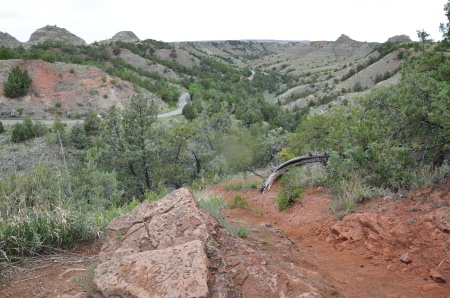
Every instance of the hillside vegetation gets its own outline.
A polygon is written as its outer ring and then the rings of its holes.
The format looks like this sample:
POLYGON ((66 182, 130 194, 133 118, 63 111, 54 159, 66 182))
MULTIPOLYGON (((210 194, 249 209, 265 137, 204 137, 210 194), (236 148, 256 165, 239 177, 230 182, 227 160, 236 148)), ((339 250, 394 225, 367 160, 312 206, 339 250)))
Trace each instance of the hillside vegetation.
MULTIPOLYGON (((450 134, 449 36, 446 30, 443 41, 438 43, 387 42, 383 44, 356 42, 344 35, 334 42, 265 43, 236 41, 169 43, 151 40, 133 42, 113 41, 88 45, 76 45, 48 40, 28 47, 0 48, 1 92, 8 73, 17 66, 28 71, 32 82, 27 95, 15 99, 0 97, 1 117, 27 116, 84 118, 84 122, 68 127, 58 120, 51 128, 27 119, 23 124, 8 127, 1 135, 0 163, 2 167, 0 186, 0 263, 61 247, 65 248, 100 236, 109 220, 143 201, 155 201, 170 190, 184 186, 199 189, 235 174, 268 168, 288 159, 314 151, 327 152, 330 158, 327 170, 314 177, 312 183, 323 186, 335 195, 334 209, 342 213, 352 212, 356 203, 380 194, 426 184, 449 172, 450 134), (182 92, 189 92, 191 100, 183 110, 183 115, 164 122, 156 117, 161 110, 174 106, 182 92), (40 146, 39 152, 32 151, 32 146, 40 146), (16 151, 35 152, 18 155, 16 151), (390 83, 374 89, 381 82, 390 83)), ((282 195, 300 194, 298 182, 288 176, 282 184, 293 188, 282 195)), ((296 202, 296 198, 288 197, 289 204, 296 202)))

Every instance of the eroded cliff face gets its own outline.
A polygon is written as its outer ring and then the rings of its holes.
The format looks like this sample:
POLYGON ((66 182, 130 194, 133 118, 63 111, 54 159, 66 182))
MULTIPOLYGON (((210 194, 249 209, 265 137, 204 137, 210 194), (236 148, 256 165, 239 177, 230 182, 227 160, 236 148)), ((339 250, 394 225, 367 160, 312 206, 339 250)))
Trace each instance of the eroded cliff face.
POLYGON ((127 107, 132 96, 138 92, 153 100, 158 107, 167 107, 162 101, 153 94, 142 88, 137 88, 128 82, 112 76, 97 68, 89 66, 62 63, 58 62, 52 63, 39 60, 0 60, 0 117, 11 117, 14 111, 21 111, 20 117, 28 116, 37 117, 55 117, 59 116, 76 118, 86 115, 91 110, 100 113, 105 113, 113 104, 122 107, 127 107), (11 99, 4 97, 4 83, 7 79, 10 71, 17 65, 28 71, 32 81, 28 94, 21 98, 11 99))
POLYGON ((109 226, 109 239, 103 246, 100 256, 100 264, 95 271, 94 281, 102 294, 108 297, 297 297, 321 297, 316 285, 321 283, 319 275, 315 272, 297 266, 295 249, 291 240, 278 230, 268 225, 259 225, 256 229, 264 230, 264 234, 269 235, 271 242, 265 242, 244 240, 231 234, 219 226, 218 222, 198 206, 192 194, 186 189, 178 189, 156 203, 143 203, 131 212, 112 221, 109 226), (280 257, 269 255, 266 251, 270 247, 280 250, 280 257))

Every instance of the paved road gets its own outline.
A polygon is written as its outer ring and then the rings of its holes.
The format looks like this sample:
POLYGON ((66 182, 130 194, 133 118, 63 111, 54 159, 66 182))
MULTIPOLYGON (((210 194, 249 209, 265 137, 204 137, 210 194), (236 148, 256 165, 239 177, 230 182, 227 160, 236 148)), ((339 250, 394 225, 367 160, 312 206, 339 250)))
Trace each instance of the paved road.
POLYGON ((178 107, 176 110, 166 113, 160 114, 156 117, 161 118, 177 115, 178 115, 182 113, 182 110, 187 103, 188 100, 190 100, 190 96, 189 93, 185 93, 181 95, 178 102, 178 107))
MULTIPOLYGON (((178 115, 182 113, 183 106, 184 107, 187 103, 189 99, 190 101, 190 97, 189 93, 185 93, 180 96, 178 103, 178 107, 176 110, 166 113, 160 114, 156 117, 161 118, 163 118, 178 115)), ((13 125, 17 123, 20 123, 24 120, 20 119, 0 119, 0 123, 1 122, 5 125, 13 125)), ((77 120, 62 120, 63 123, 72 124, 79 122, 81 123, 84 122, 81 118, 77 120)), ((48 125, 52 125, 53 124, 55 120, 38 120, 40 121, 44 124, 48 125)))
POLYGON ((251 74, 252 73, 250 77, 247 78, 251 81, 252 79, 253 81, 254 74, 255 76, 255 71, 251 70, 251 74))

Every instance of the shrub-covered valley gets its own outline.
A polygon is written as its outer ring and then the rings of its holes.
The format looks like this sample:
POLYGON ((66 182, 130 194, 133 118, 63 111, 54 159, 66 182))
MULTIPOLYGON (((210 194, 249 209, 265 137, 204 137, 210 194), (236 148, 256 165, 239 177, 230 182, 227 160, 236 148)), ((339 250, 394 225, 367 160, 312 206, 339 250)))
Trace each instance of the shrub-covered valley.
MULTIPOLYGON (((343 35, 335 41, 296 42, 220 41, 168 43, 149 39, 132 41, 113 39, 86 45, 60 41, 67 31, 50 26, 39 29, 42 34, 51 30, 60 34, 39 42, 0 47, 0 207, 0 276, 5 290, 16 269, 31 258, 105 240, 109 222, 145 202, 156 202, 175 189, 187 186, 195 195, 200 205, 211 213, 223 228, 247 241, 254 241, 258 235, 270 243, 272 239, 253 226, 270 220, 290 237, 306 237, 309 252, 313 251, 313 236, 344 254, 347 245, 368 258, 373 266, 396 259, 396 267, 381 266, 386 272, 401 271, 434 286, 408 284, 410 293, 421 292, 422 297, 447 297, 450 289, 445 282, 450 276, 450 195, 450 45, 448 25, 443 25, 443 41, 432 42, 425 31, 418 31, 419 42, 414 42, 405 36, 397 36, 384 43, 359 42, 343 35), (345 235, 345 223, 363 222, 362 228, 378 224, 390 217, 400 218, 414 236, 409 240, 387 246, 369 246, 367 242, 384 237, 379 230, 365 242, 345 235), (265 196, 257 191, 275 167, 295 157, 326 153, 328 162, 289 169, 265 196), (435 224, 434 238, 423 236, 434 256, 411 262, 388 254, 388 250, 424 257, 418 233, 427 234, 426 224, 435 224), (189 98, 180 115, 161 117, 157 115, 176 109, 179 99, 187 93, 189 98), (326 213, 315 219, 303 217, 302 212, 320 212, 326 213), (14 125, 5 124, 14 118, 24 120, 14 125), (364 211, 372 214, 361 220, 364 211), (50 125, 38 120, 54 120, 50 125), (442 212, 441 225, 435 223, 442 212), (300 230, 311 237, 297 235, 300 230)), ((318 287, 321 297, 355 295, 353 284, 347 285, 333 275, 332 268, 322 270, 316 257, 313 269, 323 273, 327 286, 318 287)), ((379 296, 407 291, 391 285, 379 296)), ((376 296, 367 285, 361 297, 376 296)))

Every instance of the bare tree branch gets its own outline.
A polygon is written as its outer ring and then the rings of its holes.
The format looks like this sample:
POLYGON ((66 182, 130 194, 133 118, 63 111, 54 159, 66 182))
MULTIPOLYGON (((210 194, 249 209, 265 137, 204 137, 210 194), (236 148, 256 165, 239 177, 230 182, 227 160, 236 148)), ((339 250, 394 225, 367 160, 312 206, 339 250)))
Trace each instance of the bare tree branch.
POLYGON ((291 168, 296 166, 300 166, 306 164, 319 162, 326 165, 328 161, 328 154, 322 154, 318 155, 310 153, 306 156, 297 157, 286 162, 277 167, 272 173, 265 181, 261 187, 259 191, 264 192, 270 189, 271 185, 280 177, 291 168))

